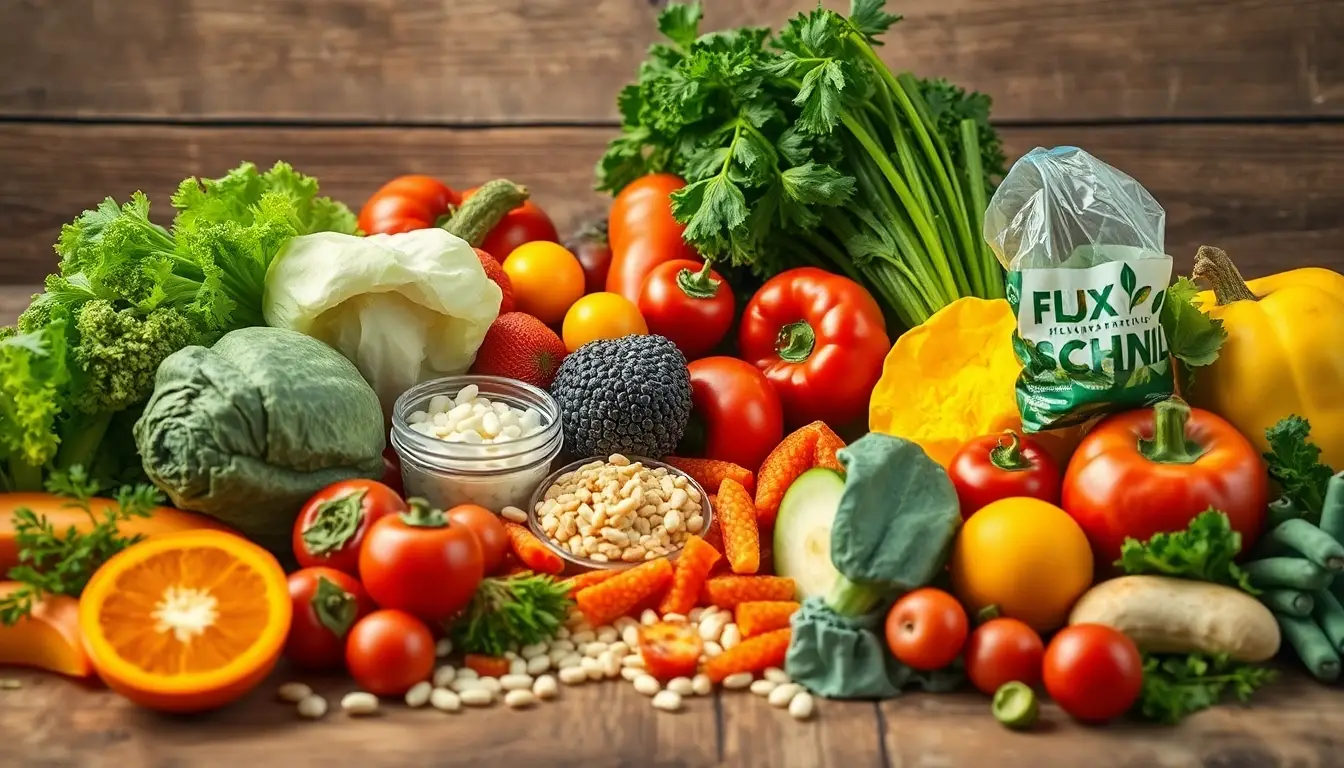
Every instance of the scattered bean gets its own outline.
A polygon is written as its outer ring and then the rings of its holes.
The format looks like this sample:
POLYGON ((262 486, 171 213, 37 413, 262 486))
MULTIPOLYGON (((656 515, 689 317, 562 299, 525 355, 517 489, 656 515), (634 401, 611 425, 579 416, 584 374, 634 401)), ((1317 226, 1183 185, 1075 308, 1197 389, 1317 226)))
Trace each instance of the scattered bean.
POLYGON ((371 693, 363 692, 352 692, 344 696, 341 701, 341 707, 348 714, 354 716, 362 716, 374 714, 378 711, 379 705, 378 698, 371 693))
POLYGON ((778 684, 782 684, 791 682, 789 676, 783 670, 776 667, 769 667, 764 670, 763 675, 764 678, 778 684))
POLYGON ((674 612, 670 612, 663 615, 662 621, 667 622, 674 622, 683 623, 687 621, 687 617, 679 613, 674 612))
POLYGON ((535 676, 550 670, 552 663, 552 659, 546 655, 542 655, 531 658, 525 662, 525 670, 526 674, 535 676))
POLYGON ((695 695, 702 696, 707 696, 711 694, 713 690, 713 685, 709 677, 704 674, 697 674, 692 680, 692 688, 695 695))
POLYGON ((586 682, 588 679, 587 671, 577 665, 570 667, 563 667, 557 672, 559 681, 567 685, 577 685, 586 682))
POLYGON ((625 644, 631 648, 637 647, 639 643, 639 624, 626 626, 622 633, 622 639, 625 644))
POLYGON ((488 679, 464 679, 460 677, 451 683, 450 688, 460 694, 470 690, 483 690, 494 693, 494 689, 485 681, 488 679))
POLYGON ((652 705, 657 709, 669 712, 675 712, 680 710, 682 706, 682 697, 674 691, 668 690, 658 692, 653 698, 652 705))
POLYGON ((633 653, 624 657, 621 662, 623 667, 642 669, 645 668, 645 663, 642 656, 637 653, 633 653))
POLYGON ((779 685, 768 694, 768 702, 771 706, 779 708, 784 708, 788 706, 792 700, 802 689, 799 685, 792 683, 779 684, 779 685))
POLYGON ((278 698, 282 701, 289 703, 299 703, 313 695, 311 687, 306 684, 299 682, 288 682, 278 687, 277 694, 278 698))
POLYGON ((510 691, 526 689, 530 689, 534 682, 533 677, 525 673, 521 674, 510 674, 500 678, 500 683, 504 691, 510 691))
POLYGON ((622 657, 618 656, 610 651, 605 651, 598 659, 605 677, 609 678, 613 678, 617 677, 623 667, 622 662, 622 657))
POLYGON ((645 674, 644 669, 633 667, 622 667, 620 673, 621 677, 628 681, 632 682, 645 674))
POLYGON ((586 644, 594 642, 596 638, 595 632, 591 630, 585 630, 576 632, 571 635, 570 639, 577 647, 581 647, 586 644))
POLYGON ((550 675, 542 675, 536 679, 532 689, 533 694, 540 700, 549 700, 558 697, 558 687, 556 678, 550 675))
POLYGON ((410 688, 405 695, 405 702, 408 707, 415 708, 422 707, 428 703, 433 687, 430 682, 420 682, 410 688))
POLYGON ((620 633, 613 626, 604 626, 599 628, 596 633, 596 637, 597 641, 608 644, 615 642, 619 639, 620 633))
POLYGON ((658 681, 650 675, 644 674, 634 679, 633 684, 635 690, 641 694, 648 696, 653 696, 659 693, 662 688, 658 681))
POLYGON ((640 623, 645 626, 651 626, 659 622, 659 618, 656 612, 651 609, 645 609, 642 613, 640 619, 640 623))
POLYGON ((668 681, 666 688, 684 697, 690 696, 694 694, 694 687, 691 679, 684 677, 677 677, 668 681))
POLYGON ((456 669, 449 665, 445 665, 438 668, 435 672, 432 679, 433 686, 437 688, 447 688, 453 683, 456 677, 456 669))
POLYGON ((430 704, 433 708, 443 712, 452 713, 460 711, 462 704, 461 699, 458 694, 446 688, 436 688, 431 692, 430 699, 430 704))
POLYGON ((465 667, 457 671, 456 675, 456 679, 461 680, 470 680, 479 678, 478 672, 468 667, 465 667))
POLYGON ((527 513, 517 507, 509 506, 505 506, 501 511, 501 516, 509 521, 524 525, 528 524, 528 517, 527 513))
POLYGON ((703 643, 703 653, 709 658, 713 658, 723 653, 723 647, 717 642, 710 640, 703 643))
POLYGON ((730 690, 737 690, 746 689, 754 683, 751 672, 741 672, 726 676, 721 683, 724 688, 730 690))
POLYGON ((607 651, 609 647, 607 643, 595 641, 584 645, 582 651, 585 656, 592 658, 598 658, 603 653, 607 651))
POLYGON ((442 638, 436 642, 435 651, 436 658, 443 658, 449 656, 453 650, 453 644, 450 638, 442 638))
POLYGON ((703 641, 719 641, 722 632, 727 622, 725 614, 716 613, 702 619, 698 627, 698 632, 703 641))
POLYGON ((582 666, 583 657, 575 653, 570 653, 555 664, 558 669, 573 668, 577 668, 582 666))
POLYGON ((504 702, 508 707, 515 709, 530 707, 536 703, 536 698, 530 689, 509 690, 505 695, 504 702))
POLYGON ((749 689, 751 693, 762 696, 768 696, 778 684, 768 679, 760 679, 752 682, 749 689))
POLYGON ((495 698, 495 692, 487 689, 472 689, 459 692, 459 697, 462 704, 474 707, 484 707, 493 705, 495 698))
POLYGON ((723 649, 728 649, 734 647, 740 643, 742 639, 740 630, 735 623, 728 623, 723 628, 720 634, 719 643, 723 649))
POLYGON ((794 696, 788 707, 789 714, 796 720, 806 720, 813 714, 814 708, 814 699, 810 693, 803 691, 794 696))
POLYGON ((600 681, 605 675, 605 669, 597 659, 590 657, 584 657, 581 663, 581 667, 589 679, 593 681, 600 681))
POLYGON ((297 711, 300 717, 307 719, 320 719, 327 713, 328 705, 326 699, 321 696, 315 695, 309 695, 297 703, 297 711))

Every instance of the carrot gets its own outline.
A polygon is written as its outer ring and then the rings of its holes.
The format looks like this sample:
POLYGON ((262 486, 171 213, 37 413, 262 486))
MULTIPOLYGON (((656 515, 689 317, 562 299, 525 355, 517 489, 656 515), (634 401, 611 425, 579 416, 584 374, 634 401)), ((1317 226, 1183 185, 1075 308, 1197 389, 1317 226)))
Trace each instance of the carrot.
POLYGON ((751 574, 758 572, 760 565, 760 538, 755 507, 750 496, 741 484, 730 478, 724 478, 715 498, 718 502, 717 517, 721 527, 725 554, 734 573, 751 574))
MULTIPOLYGON (((14 512, 25 507, 41 518, 45 517, 62 537, 72 525, 80 533, 87 533, 96 524, 81 507, 70 506, 72 499, 54 494, 29 492, 25 493, 0 493, 0 577, 20 562, 14 522, 14 512)), ((142 535, 148 537, 188 530, 210 529, 233 532, 229 527, 211 517, 167 507, 155 507, 148 518, 136 518, 118 523, 118 531, 125 536, 142 535)), ((106 510, 115 506, 115 501, 104 498, 90 499, 89 506, 94 515, 101 519, 106 510)))
POLYGON ((643 602, 661 593, 673 579, 674 570, 668 559, 660 558, 636 566, 600 583, 585 588, 577 592, 574 597, 577 606, 592 625, 599 626, 607 624, 619 617, 628 614, 643 602))
POLYGON ((503 677, 509 673, 510 665, 509 659, 502 657, 471 653, 465 655, 464 666, 474 671, 481 677, 503 677))
POLYGON ((567 587, 571 598, 579 591, 593 585, 602 583, 619 574, 619 570, 593 570, 584 573, 578 574, 563 581, 562 584, 567 587))
POLYGON ((657 610, 660 615, 671 613, 687 614, 694 607, 704 583, 713 567, 721 558, 721 554, 698 536, 692 535, 687 540, 678 558, 674 573, 672 585, 657 610))
POLYGON ((812 425, 816 428, 819 435, 815 448, 813 466, 831 469, 843 473, 844 469, 837 456, 838 450, 846 446, 845 441, 841 438, 827 425, 823 422, 816 422, 812 425))
POLYGON ((738 605, 745 602, 760 601, 788 601, 795 600, 797 591, 796 585, 792 578, 773 576, 754 576, 727 575, 712 577, 706 581, 704 593, 709 604, 728 610, 735 610, 738 605))
POLYGON ((566 564, 560 556, 550 549, 528 529, 514 522, 500 519, 508 536, 513 554, 530 569, 538 573, 557 575, 563 573, 566 564))
POLYGON ((718 683, 730 675, 742 672, 759 672, 771 667, 783 667, 791 637, 791 629, 784 628, 746 639, 735 646, 726 650, 706 663, 703 669, 712 682, 718 683))
POLYGON ((737 605, 735 612, 735 620, 743 637, 751 637, 790 626, 791 616, 800 609, 800 603, 793 601, 747 601, 737 605))
POLYGON ((799 429, 784 438, 767 457, 758 471, 755 503, 760 528, 768 528, 773 525, 781 502, 789 486, 805 471, 814 466, 816 450, 821 434, 815 425, 821 422, 815 422, 799 429))
POLYGON ((666 457, 664 462, 688 474, 708 492, 713 493, 721 484, 723 479, 732 478, 744 486, 749 493, 755 490, 755 477, 752 471, 731 462, 711 459, 698 458, 666 457))

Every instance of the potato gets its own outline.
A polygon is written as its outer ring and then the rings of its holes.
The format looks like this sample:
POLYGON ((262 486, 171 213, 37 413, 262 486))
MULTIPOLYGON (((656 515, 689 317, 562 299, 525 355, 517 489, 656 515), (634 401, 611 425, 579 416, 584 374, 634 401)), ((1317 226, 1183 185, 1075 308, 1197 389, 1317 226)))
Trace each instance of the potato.
POLYGON ((1262 662, 1274 656, 1280 645, 1280 630, 1272 613, 1252 596, 1233 588, 1215 584, 1158 576, 1137 575, 1121 577, 1098 584, 1083 595, 1073 607, 1069 620, 1070 625, 1093 623, 1109 626, 1126 634, 1144 651, 1160 653, 1189 653, 1226 654, 1240 662, 1262 662))

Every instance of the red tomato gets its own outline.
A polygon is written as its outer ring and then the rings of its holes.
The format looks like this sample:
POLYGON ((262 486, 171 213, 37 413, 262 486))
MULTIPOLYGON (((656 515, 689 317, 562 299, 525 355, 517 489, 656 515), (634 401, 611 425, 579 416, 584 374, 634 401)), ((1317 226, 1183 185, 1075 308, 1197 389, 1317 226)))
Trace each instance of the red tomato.
POLYGON ((579 232, 566 247, 579 261, 585 276, 585 294, 604 292, 612 258, 612 253, 607 237, 607 222, 603 220, 594 223, 579 232))
POLYGON ((1003 435, 987 435, 974 438, 961 447, 953 457, 948 468, 948 474, 957 492, 962 518, 967 519, 975 512, 992 502, 1011 497, 1033 497, 1058 506, 1060 499, 1060 469, 1052 456, 1032 440, 1021 437, 1011 430, 1003 435))
POLYGON ((886 619, 885 631, 888 647, 900 662, 914 669, 929 671, 945 668, 952 663, 961 652, 969 631, 969 622, 964 607, 949 593, 933 588, 921 588, 906 594, 893 605, 886 619))
POLYGON ((879 305, 863 287, 852 280, 811 267, 800 267, 783 272, 766 282, 747 305, 738 335, 741 357, 761 369, 779 393, 788 425, 796 427, 819 419, 839 428, 867 413, 869 398, 891 346, 879 305))
POLYGON ((1193 409, 1175 397, 1151 408, 1117 414, 1104 419, 1083 438, 1067 468, 1063 482, 1062 505, 1086 533, 1099 562, 1114 563, 1127 536, 1146 542, 1154 533, 1184 530, 1193 518, 1212 507, 1226 513, 1233 529, 1241 535, 1243 553, 1251 550, 1264 525, 1268 496, 1268 476, 1260 453, 1227 421, 1208 411, 1193 409))
POLYGON ((499 516, 481 506, 470 504, 465 504, 454 507, 446 512, 450 523, 468 528, 476 538, 481 549, 485 574, 493 574, 498 572, 510 547, 508 536, 499 516))
MULTIPOLYGON (((489 233, 481 244, 480 248, 502 263, 515 248, 527 242, 542 241, 559 242, 559 234, 550 217, 532 200, 528 199, 521 205, 508 212, 503 218, 489 233)), ((478 188, 473 188, 464 192, 462 196, 463 201, 470 199, 478 188)))
POLYGON ((637 304, 651 332, 671 339, 690 361, 707 355, 718 346, 732 325, 736 307, 732 290, 722 276, 710 269, 710 263, 679 259, 659 264, 650 271, 642 286, 637 304))
POLYGON ((362 542, 371 526, 383 517, 404 512, 408 508, 397 491, 385 484, 369 480, 351 480, 334 483, 315 494, 300 511, 293 530, 292 543, 297 561, 301 567, 325 566, 358 576, 359 553, 362 542))
POLYGON ((991 696, 1005 683, 1016 681, 1033 688, 1041 683, 1044 647, 1041 637, 1027 624, 1013 618, 996 618, 983 623, 971 633, 964 650, 964 659, 968 678, 979 691, 991 696))
POLYGON ((1066 713, 1082 722, 1099 723, 1118 717, 1128 711, 1140 695, 1143 677, 1141 656, 1134 642, 1121 632, 1103 625, 1079 624, 1065 628, 1056 634, 1044 654, 1043 677, 1047 692, 1066 713))
POLYGON ((468 526, 450 522, 442 511, 432 509, 422 499, 412 499, 410 512, 382 518, 370 528, 360 552, 359 561, 360 578, 370 595, 381 607, 400 609, 431 624, 450 619, 467 606, 484 576, 484 564, 481 544, 468 526))
POLYGON ((685 182, 672 174, 651 174, 638 179, 625 187, 614 199, 608 217, 608 232, 612 260, 605 287, 606 291, 620 294, 637 305, 645 277, 659 264, 676 259, 698 260, 697 251, 683 240, 684 227, 672 216, 670 195, 685 186, 685 182))
POLYGON ((380 696, 400 696, 418 683, 428 679, 433 671, 435 660, 435 640, 426 624, 410 614, 397 610, 378 610, 359 620, 349 632, 345 650, 345 657, 347 669, 361 690, 380 696))
POLYGON ((376 191, 361 209, 358 221, 359 228, 367 234, 392 234, 434 227, 440 218, 446 215, 451 208, 460 204, 461 198, 456 192, 438 180, 428 176, 418 175, 407 175, 395 178, 376 191))
POLYGON ((762 373, 752 365, 736 358, 717 356, 693 361, 688 366, 692 388, 692 413, 683 442, 682 454, 731 462, 755 471, 783 438, 784 430, 783 412, 778 394, 762 373))
POLYGON ((683 622, 660 622, 650 626, 642 626, 639 631, 639 651, 647 671, 651 676, 664 681, 683 676, 690 677, 696 675, 700 656, 703 651, 703 641, 691 626, 683 622))
POLYGON ((376 605, 356 579, 346 573, 325 567, 303 568, 289 575, 288 585, 293 608, 293 618, 285 649, 285 655, 294 666, 305 670, 320 671, 339 669, 344 659, 346 636, 353 624, 376 609, 376 605))

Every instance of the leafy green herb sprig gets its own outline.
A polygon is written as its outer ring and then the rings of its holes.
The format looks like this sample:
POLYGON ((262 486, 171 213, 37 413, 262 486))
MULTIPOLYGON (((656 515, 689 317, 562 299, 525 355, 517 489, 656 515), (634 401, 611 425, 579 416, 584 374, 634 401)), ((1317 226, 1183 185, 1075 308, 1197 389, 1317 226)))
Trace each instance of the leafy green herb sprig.
POLYGON ((1254 595, 1260 594, 1259 590, 1252 586, 1246 573, 1234 561, 1241 548, 1241 536, 1231 526, 1226 513, 1210 508, 1193 519, 1184 531, 1154 534, 1146 543, 1128 537, 1122 546, 1120 559, 1115 562, 1126 574, 1151 574, 1198 580, 1230 586, 1254 595))
POLYGON ((517 574, 511 576, 485 579, 478 588, 464 616, 452 626, 451 633, 455 646, 463 652, 499 656, 510 650, 516 651, 522 646, 549 640, 562 625, 573 603, 567 586, 546 575, 532 574, 517 574))
POLYGON ((1310 441, 1310 422, 1301 416, 1289 415, 1265 431, 1270 451, 1263 454, 1268 466, 1270 476, 1279 486, 1283 495, 1308 523, 1320 524, 1327 487, 1334 470, 1320 461, 1321 449, 1310 441))

